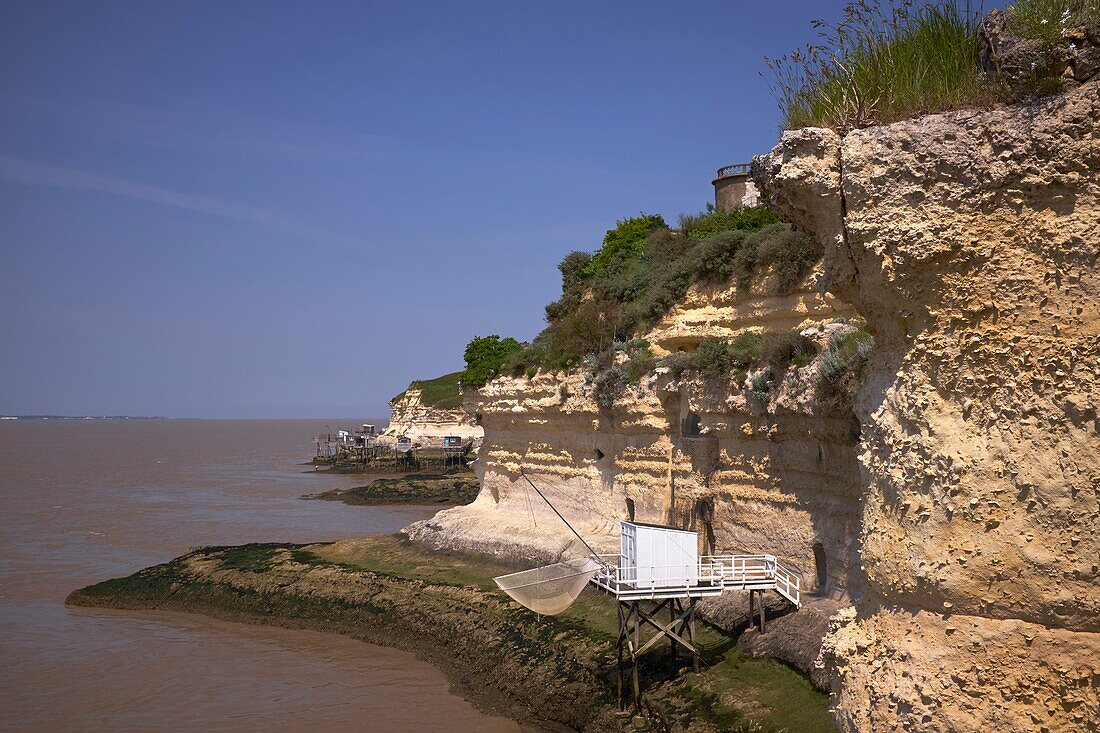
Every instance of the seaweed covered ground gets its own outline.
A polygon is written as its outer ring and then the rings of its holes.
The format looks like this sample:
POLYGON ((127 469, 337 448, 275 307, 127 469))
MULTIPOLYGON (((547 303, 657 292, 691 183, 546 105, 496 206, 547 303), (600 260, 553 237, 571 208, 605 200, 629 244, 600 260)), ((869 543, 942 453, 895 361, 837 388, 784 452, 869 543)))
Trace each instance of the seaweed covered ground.
POLYGON ((368 642, 409 650, 442 669, 459 693, 484 710, 547 729, 590 731, 629 729, 681 731, 835 731, 826 707, 827 699, 803 675, 776 661, 746 657, 729 637, 705 626, 701 631, 707 662, 702 673, 694 674, 682 656, 674 663, 667 645, 657 645, 642 658, 643 703, 640 715, 619 715, 614 684, 613 642, 616 620, 613 600, 587 590, 573 607, 557 617, 540 617, 519 606, 494 588, 491 577, 513 569, 492 558, 430 552, 396 535, 311 545, 269 544, 200 548, 164 564, 74 591, 66 601, 73 605, 130 609, 161 609, 201 613, 225 619, 339 633, 368 642))
POLYGON ((346 489, 340 489, 303 496, 302 498, 340 501, 352 505, 417 504, 421 505, 440 504, 464 505, 472 502, 478 494, 479 484, 475 474, 471 470, 445 473, 420 473, 380 477, 373 480, 367 485, 346 489))

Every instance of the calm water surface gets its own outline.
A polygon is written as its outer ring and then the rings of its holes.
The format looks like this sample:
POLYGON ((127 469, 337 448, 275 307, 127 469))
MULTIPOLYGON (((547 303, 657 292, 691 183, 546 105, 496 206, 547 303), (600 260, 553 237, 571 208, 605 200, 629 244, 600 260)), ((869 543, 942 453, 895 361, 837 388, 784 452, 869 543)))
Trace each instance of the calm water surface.
POLYGON ((326 421, 0 421, 0 706, 0 730, 37 731, 520 731, 513 722, 484 715, 450 692, 440 672, 408 654, 326 634, 233 624, 194 615, 163 612, 122 612, 66 608, 62 602, 71 589, 167 560, 197 545, 273 541, 307 542, 391 532, 436 510, 422 507, 351 507, 338 502, 300 501, 300 494, 357 485, 354 477, 315 475, 299 464, 312 452, 311 437, 325 429, 326 421))

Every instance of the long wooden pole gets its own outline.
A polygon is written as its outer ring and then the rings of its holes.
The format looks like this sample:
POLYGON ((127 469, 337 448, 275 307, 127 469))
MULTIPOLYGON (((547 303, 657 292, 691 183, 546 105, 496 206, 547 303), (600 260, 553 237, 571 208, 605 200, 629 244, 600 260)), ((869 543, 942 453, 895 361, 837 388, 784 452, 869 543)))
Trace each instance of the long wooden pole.
POLYGON ((570 530, 582 543, 588 550, 591 555, 599 562, 600 560, 599 556, 595 551, 572 526, 531 480, 530 480, 522 470, 519 473, 524 479, 548 505, 570 530))

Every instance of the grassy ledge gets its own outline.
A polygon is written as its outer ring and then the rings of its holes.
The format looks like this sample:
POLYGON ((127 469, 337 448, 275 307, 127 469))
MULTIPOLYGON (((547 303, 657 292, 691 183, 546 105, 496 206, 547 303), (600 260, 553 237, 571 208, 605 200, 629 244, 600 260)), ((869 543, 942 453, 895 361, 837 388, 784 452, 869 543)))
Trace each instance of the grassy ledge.
POLYGON ((1100 36, 1100 4, 1095 0, 1019 0, 1000 13, 983 14, 981 4, 954 0, 881 2, 877 0, 857 0, 846 5, 838 23, 815 22, 819 40, 782 57, 766 60, 774 75, 773 88, 783 113, 783 128, 829 127, 842 132, 955 109, 979 107, 1055 93, 1065 89, 1067 64, 1084 41, 1100 36), (993 28, 999 36, 993 44, 986 37, 993 28))
POLYGON ((614 605, 611 599, 586 591, 575 605, 560 616, 539 618, 495 590, 490 577, 514 569, 490 557, 432 553, 397 536, 374 537, 319 545, 265 544, 201 548, 164 564, 72 592, 66 603, 79 606, 195 612, 229 620, 325 631, 411 651, 442 669, 459 693, 484 710, 548 729, 585 731, 633 729, 675 731, 834 731, 825 695, 813 689, 808 679, 777 661, 747 658, 730 637, 705 627, 701 635, 709 665, 700 674, 688 673, 685 660, 672 664, 667 647, 659 644, 644 657, 642 667, 646 690, 642 718, 634 719, 617 715, 613 682, 614 605))
POLYGON ((452 410, 461 408, 462 404, 461 386, 459 380, 462 372, 454 372, 431 379, 425 380, 414 380, 407 389, 393 398, 390 403, 392 405, 404 398, 409 389, 420 389, 420 400, 423 405, 442 410, 452 410))

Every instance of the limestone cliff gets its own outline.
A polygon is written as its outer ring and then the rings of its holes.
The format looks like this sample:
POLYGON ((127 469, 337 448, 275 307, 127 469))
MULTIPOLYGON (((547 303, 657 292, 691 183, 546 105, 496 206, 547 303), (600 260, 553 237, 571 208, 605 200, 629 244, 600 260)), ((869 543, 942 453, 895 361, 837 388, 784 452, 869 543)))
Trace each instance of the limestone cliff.
MULTIPOLYGON (((468 404, 485 430, 485 443, 475 467, 483 488, 474 504, 449 510, 408 529, 409 535, 433 545, 539 559, 580 552, 579 544, 519 476, 521 470, 533 479, 588 540, 607 551, 618 551, 618 520, 632 516, 640 520, 667 522, 698 529, 709 552, 772 552, 803 573, 809 587, 844 597, 853 564, 859 512, 859 472, 855 454, 857 434, 852 414, 820 409, 815 398, 816 361, 778 373, 767 395, 756 395, 748 384, 720 385, 658 369, 628 389, 611 410, 599 408, 590 381, 581 370, 564 376, 541 373, 533 378, 500 378, 489 383, 468 404), (698 435, 681 435, 687 419, 698 419, 698 435)), ((752 293, 740 294, 731 286, 694 288, 646 337, 658 355, 694 347, 705 336, 731 336, 745 330, 788 333, 795 327, 824 346, 832 333, 854 328, 841 322, 852 310, 834 298, 818 295, 809 279, 796 293, 769 296, 766 278, 752 293)))
POLYGON ((442 407, 428 403, 423 398, 423 390, 414 382, 409 388, 390 401, 391 417, 388 427, 380 436, 380 442, 388 444, 405 435, 423 447, 441 447, 444 436, 457 436, 472 443, 476 450, 483 436, 483 431, 472 415, 460 405, 456 407, 442 407))
POLYGON ((1100 86, 1094 81, 1062 96, 986 112, 954 112, 848 133, 809 129, 784 134, 780 146, 753 166, 762 194, 781 215, 820 237, 826 248, 824 287, 856 307, 877 339, 867 378, 855 404, 861 427, 859 491, 866 494, 859 533, 867 589, 828 640, 838 719, 845 730, 1097 730, 1100 722, 1100 433, 1100 86))

